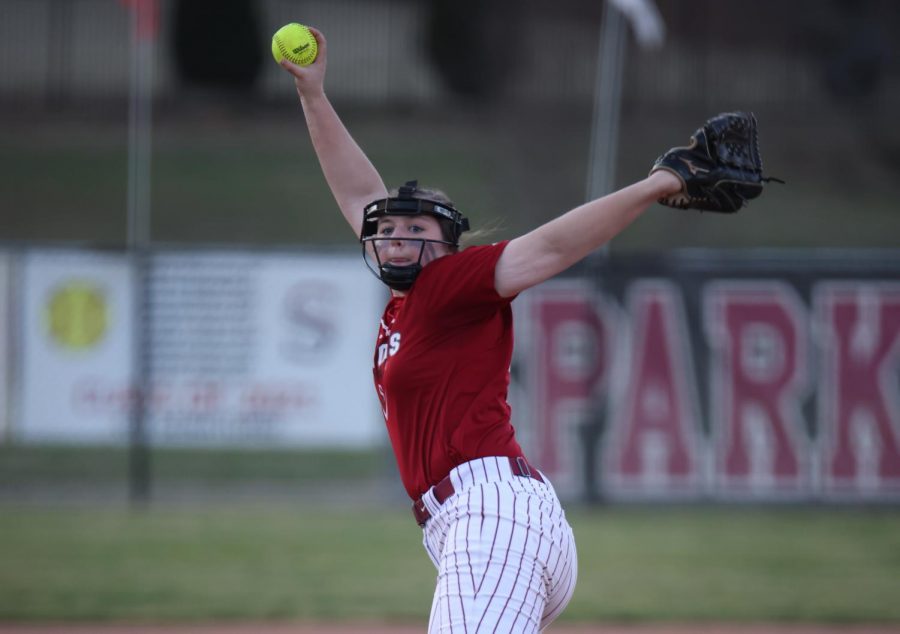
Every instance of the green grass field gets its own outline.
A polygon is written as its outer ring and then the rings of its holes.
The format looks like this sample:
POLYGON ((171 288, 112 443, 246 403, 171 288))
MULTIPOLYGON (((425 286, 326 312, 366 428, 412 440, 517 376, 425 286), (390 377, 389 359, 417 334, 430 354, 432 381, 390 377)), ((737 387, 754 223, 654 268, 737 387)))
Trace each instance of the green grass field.
MULTIPOLYGON (((154 481, 195 482, 224 485, 244 481, 283 482, 297 484, 365 479, 382 475, 389 462, 385 450, 345 451, 338 450, 328 451, 225 449, 156 449, 150 453, 150 472, 154 481)), ((125 447, 29 445, 0 445, 0 485, 43 484, 51 487, 71 483, 123 485, 129 476, 129 451, 125 447)))
MULTIPOLYGON (((114 507, 41 508, 16 505, 0 506, 0 621, 83 621, 364 620, 424 622, 429 610, 435 572, 420 545, 420 533, 402 503, 395 508, 343 509, 300 504, 184 507, 161 506, 138 512, 114 507)), ((579 546, 579 585, 565 621, 719 621, 900 622, 900 604, 896 601, 900 571, 900 510, 708 508, 617 508, 570 511, 579 546)))

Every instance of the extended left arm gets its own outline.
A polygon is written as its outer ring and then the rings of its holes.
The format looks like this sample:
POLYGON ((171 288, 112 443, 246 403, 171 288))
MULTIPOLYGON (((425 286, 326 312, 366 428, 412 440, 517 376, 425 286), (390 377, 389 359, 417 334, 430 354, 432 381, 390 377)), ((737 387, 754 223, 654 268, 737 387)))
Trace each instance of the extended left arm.
POLYGON ((601 198, 586 203, 510 242, 499 259, 495 271, 495 288, 502 297, 510 297, 552 277, 566 269, 611 239, 624 229, 654 202, 680 190, 682 185, 673 174, 658 170, 645 179, 601 198))

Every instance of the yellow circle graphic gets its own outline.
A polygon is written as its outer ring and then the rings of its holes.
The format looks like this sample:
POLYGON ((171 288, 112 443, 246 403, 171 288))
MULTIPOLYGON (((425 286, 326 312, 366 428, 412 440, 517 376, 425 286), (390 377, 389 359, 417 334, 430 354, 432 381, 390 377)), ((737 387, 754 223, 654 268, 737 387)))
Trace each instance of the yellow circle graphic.
POLYGON ((95 345, 104 335, 108 326, 108 308, 106 299, 102 290, 88 282, 74 281, 62 285, 51 295, 47 308, 47 317, 50 334, 54 341, 63 347, 73 349, 84 349, 95 345))

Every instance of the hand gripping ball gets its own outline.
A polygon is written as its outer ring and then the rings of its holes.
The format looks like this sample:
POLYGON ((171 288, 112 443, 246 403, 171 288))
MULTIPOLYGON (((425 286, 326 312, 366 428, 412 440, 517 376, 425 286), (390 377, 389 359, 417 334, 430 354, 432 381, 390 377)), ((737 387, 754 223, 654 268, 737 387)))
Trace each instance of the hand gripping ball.
POLYGON ((307 26, 295 23, 290 23, 277 30, 272 39, 272 51, 275 61, 280 64, 283 58, 297 65, 306 66, 314 62, 317 55, 317 41, 307 26))

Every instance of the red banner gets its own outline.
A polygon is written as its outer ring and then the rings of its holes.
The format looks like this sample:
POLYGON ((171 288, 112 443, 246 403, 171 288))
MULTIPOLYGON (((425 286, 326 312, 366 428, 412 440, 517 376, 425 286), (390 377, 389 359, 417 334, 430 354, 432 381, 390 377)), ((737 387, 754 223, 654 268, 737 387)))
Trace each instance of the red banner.
POLYGON ((895 277, 857 279, 817 277, 718 275, 712 267, 699 274, 645 277, 629 275, 629 266, 616 266, 606 287, 598 288, 584 280, 556 280, 526 293, 518 319, 531 341, 516 349, 528 396, 513 405, 532 411, 529 454, 570 495, 581 487, 614 498, 706 498, 752 500, 830 499, 875 501, 900 499, 900 286, 895 277), (584 443, 583 438, 597 438, 595 446, 584 443))

